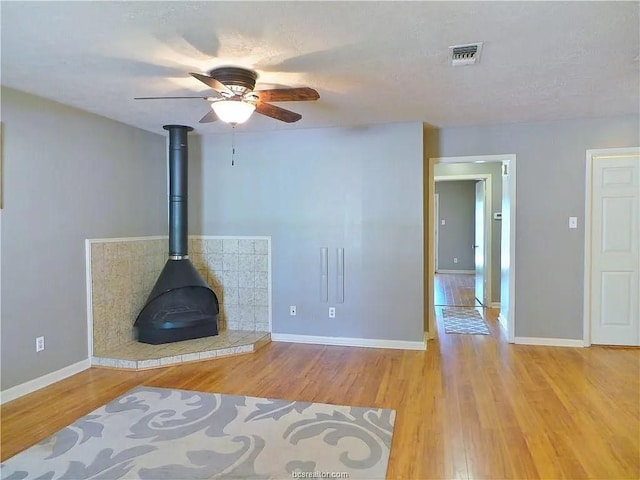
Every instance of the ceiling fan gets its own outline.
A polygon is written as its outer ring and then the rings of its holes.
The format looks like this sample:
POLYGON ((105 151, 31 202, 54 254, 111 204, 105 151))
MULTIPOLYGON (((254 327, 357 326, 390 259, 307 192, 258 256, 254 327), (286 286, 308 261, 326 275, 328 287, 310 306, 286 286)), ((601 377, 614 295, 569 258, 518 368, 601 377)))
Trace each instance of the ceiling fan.
POLYGON ((203 123, 213 122, 218 119, 233 125, 246 122, 254 111, 263 115, 288 123, 296 122, 303 117, 299 114, 274 105, 269 102, 310 101, 319 99, 318 91, 308 87, 290 88, 282 88, 254 91, 257 78, 257 73, 251 70, 237 67, 220 67, 210 71, 208 75, 192 73, 189 74, 213 89, 212 96, 180 96, 158 97, 136 97, 135 100, 168 99, 186 99, 199 98, 210 102, 212 109, 198 122, 203 123))

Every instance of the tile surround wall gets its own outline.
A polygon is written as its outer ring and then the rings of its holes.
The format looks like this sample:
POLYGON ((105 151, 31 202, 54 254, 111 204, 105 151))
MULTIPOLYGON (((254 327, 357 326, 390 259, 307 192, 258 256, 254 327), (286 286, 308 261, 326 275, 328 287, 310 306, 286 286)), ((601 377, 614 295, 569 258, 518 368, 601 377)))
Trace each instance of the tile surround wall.
MULTIPOLYGON (((166 261, 168 252, 166 237, 144 237, 141 238, 87 240, 90 282, 89 311, 92 322, 93 354, 100 354, 133 340, 133 324, 166 261)), ((270 305, 270 239, 266 237, 220 237, 190 236, 189 241, 189 255, 193 264, 217 295, 220 305, 219 330, 269 331, 270 305)))
POLYGON ((117 241, 103 240, 90 240, 91 264, 91 304, 89 308, 93 322, 93 352, 102 353, 133 339, 132 325, 161 271, 168 253, 166 239, 153 238, 149 239, 122 239, 117 241))
POLYGON ((191 237, 189 241, 190 258, 195 267, 207 281, 216 294, 223 307, 221 317, 224 327, 232 330, 255 331, 269 331, 269 239, 233 238, 191 237))

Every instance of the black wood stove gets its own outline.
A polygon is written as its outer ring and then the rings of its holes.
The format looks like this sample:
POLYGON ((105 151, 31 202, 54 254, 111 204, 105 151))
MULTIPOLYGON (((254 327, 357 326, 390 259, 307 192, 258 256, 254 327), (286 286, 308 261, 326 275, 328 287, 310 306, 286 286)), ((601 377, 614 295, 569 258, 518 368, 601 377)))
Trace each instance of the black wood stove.
POLYGON ((163 127, 169 132, 169 257, 146 302, 134 324, 137 340, 142 343, 161 344, 217 335, 219 306, 217 297, 194 267, 188 257, 188 158, 187 135, 191 127, 179 125, 167 125, 163 127))

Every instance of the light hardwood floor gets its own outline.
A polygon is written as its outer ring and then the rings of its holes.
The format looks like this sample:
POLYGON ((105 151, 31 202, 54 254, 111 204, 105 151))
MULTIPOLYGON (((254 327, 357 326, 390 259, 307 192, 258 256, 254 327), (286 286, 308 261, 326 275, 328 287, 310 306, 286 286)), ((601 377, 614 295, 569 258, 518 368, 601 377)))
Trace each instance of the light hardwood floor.
POLYGON ((479 306, 480 304, 475 297, 475 275, 467 274, 449 274, 437 273, 434 278, 434 288, 435 292, 434 299, 435 306, 445 306, 470 307, 479 306))
POLYGON ((135 373, 94 368, 2 406, 1 456, 4 460, 139 384, 223 393, 397 409, 397 416, 387 478, 422 479, 494 479, 505 478, 640 479, 640 350, 596 347, 584 349, 507 345, 495 318, 495 311, 487 310, 491 336, 448 335, 441 332, 425 352, 273 343, 252 354, 135 373))

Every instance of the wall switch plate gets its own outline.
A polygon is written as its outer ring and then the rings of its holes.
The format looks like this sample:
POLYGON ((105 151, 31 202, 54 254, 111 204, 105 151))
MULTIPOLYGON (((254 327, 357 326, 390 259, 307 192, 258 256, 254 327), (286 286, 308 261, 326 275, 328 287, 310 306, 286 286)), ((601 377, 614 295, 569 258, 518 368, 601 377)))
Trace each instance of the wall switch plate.
POLYGON ((572 229, 576 229, 577 227, 577 217, 569 217, 569 228, 572 229))
POLYGON ((453 260, 454 264, 457 264, 458 262, 458 258, 456 257, 455 256, 453 260))
POLYGON ((328 314, 329 318, 335 318, 336 314, 335 307, 329 307, 329 311, 328 314))
POLYGON ((297 312, 296 307, 295 305, 291 305, 290 308, 289 313, 290 311, 290 316, 296 316, 297 312))
POLYGON ((442 219, 441 221, 441 225, 445 225, 446 221, 445 223, 445 219, 442 219))
POLYGON ((44 336, 41 336, 36 338, 36 352, 39 352, 44 350, 45 348, 45 341, 44 336))

